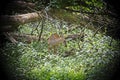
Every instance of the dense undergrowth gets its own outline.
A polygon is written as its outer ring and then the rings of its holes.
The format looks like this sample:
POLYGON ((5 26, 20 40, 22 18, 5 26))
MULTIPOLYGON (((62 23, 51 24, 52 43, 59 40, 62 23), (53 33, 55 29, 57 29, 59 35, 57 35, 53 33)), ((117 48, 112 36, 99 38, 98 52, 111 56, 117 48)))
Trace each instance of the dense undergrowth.
MULTIPOLYGON (((69 31, 66 30, 70 27, 68 27, 67 24, 63 24, 61 28, 58 27, 59 23, 55 22, 55 25, 51 25, 52 23, 47 22, 44 26, 42 37, 45 39, 38 42, 39 41, 33 41, 32 43, 28 44, 21 42, 20 42, 16 44, 10 43, 6 43, 6 46, 1 50, 3 54, 5 60, 3 61, 7 73, 11 76, 11 78, 18 80, 87 80, 109 80, 116 70, 115 68, 117 63, 117 57, 118 59, 120 55, 119 52, 119 41, 113 39, 109 36, 104 35, 105 33, 104 34, 96 33, 94 31, 87 29, 83 29, 82 27, 69 31), (61 44, 58 48, 57 50, 57 54, 54 54, 53 51, 48 51, 48 47, 47 40, 50 35, 55 32, 62 35, 66 36, 70 34, 84 33, 85 35, 82 40, 81 42, 81 38, 77 38, 76 40, 68 40, 67 43, 67 47, 61 44), (66 56, 64 56, 68 53, 70 55, 66 56)), ((35 27, 30 26, 32 25, 36 26, 37 23, 27 24, 21 26, 19 33, 25 33, 30 34, 31 32, 35 27)), ((37 35, 37 30, 33 31, 34 35, 37 35)), ((39 32, 41 30, 39 29, 38 29, 39 32)))

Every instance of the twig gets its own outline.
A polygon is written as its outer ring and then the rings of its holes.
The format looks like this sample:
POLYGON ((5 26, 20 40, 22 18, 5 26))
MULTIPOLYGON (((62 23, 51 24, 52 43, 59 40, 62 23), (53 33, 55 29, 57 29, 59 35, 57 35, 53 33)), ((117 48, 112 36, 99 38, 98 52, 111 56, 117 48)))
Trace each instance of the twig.
POLYGON ((93 38, 95 36, 100 29, 104 27, 105 26, 102 26, 98 28, 97 29, 93 35, 93 38))
POLYGON ((42 19, 41 30, 41 32, 40 32, 38 41, 41 41, 41 37, 42 35, 43 29, 45 22, 44 20, 46 19, 42 19))
POLYGON ((3 34, 13 43, 16 44, 17 43, 16 39, 15 39, 7 32, 3 34))
POLYGON ((38 34, 39 34, 39 30, 38 29, 40 22, 39 20, 39 22, 35 29, 31 31, 31 36, 36 29, 38 34))

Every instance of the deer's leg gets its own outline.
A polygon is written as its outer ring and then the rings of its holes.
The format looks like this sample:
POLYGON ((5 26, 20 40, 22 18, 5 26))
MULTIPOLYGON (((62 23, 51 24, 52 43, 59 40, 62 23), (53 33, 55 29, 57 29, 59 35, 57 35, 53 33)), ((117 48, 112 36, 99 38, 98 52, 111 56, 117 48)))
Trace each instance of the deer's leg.
POLYGON ((65 47, 67 47, 67 44, 65 40, 64 43, 65 47))
POLYGON ((55 45, 53 48, 54 50, 54 54, 57 54, 57 50, 55 45))
POLYGON ((49 46, 48 44, 48 52, 50 52, 51 48, 50 44, 49 46))

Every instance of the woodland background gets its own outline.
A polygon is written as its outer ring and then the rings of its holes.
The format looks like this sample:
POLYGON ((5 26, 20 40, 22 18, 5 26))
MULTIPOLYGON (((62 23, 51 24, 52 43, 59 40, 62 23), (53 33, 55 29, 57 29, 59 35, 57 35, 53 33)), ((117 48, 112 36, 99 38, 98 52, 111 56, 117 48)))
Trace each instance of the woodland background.
POLYGON ((119 4, 114 1, 102 0, 15 0, 11 1, 4 1, 0 3, 0 67, 1 71, 0 75, 5 76, 4 78, 8 80, 66 80, 118 80, 119 76, 117 72, 119 71, 120 61, 119 63, 120 55, 120 46, 119 48, 120 43, 119 38, 120 40, 120 35, 119 33, 120 29, 119 24, 120 26, 119 19, 120 19, 119 12, 120 11, 119 4), (67 43, 67 47, 61 44, 57 46, 57 55, 52 50, 48 52, 48 45, 47 41, 51 34, 56 33, 60 35, 64 36, 67 43))

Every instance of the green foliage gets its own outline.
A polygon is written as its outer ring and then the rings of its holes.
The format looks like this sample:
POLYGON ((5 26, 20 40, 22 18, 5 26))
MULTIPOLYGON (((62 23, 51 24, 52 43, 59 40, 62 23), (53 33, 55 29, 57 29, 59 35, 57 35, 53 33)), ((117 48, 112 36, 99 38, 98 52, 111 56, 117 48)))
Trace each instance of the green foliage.
POLYGON ((65 79, 70 80, 84 80, 85 78, 85 76, 82 70, 80 71, 74 71, 73 69, 63 68, 58 67, 50 68, 49 63, 48 65, 44 67, 44 66, 41 68, 40 69, 36 68, 31 70, 29 74, 28 72, 28 74, 31 80, 67 80, 65 79))
POLYGON ((78 3, 75 3, 75 0, 65 0, 67 1, 63 0, 51 0, 51 5, 52 7, 63 8, 70 5, 76 5, 78 3))
MULTIPOLYGON (((106 36, 99 33, 96 34, 95 31, 90 30, 86 28, 87 24, 84 26, 77 25, 76 23, 71 25, 69 23, 62 21, 56 20, 52 18, 49 17, 49 20, 45 20, 45 22, 42 36, 43 40, 39 41, 33 41, 32 43, 28 44, 25 43, 21 41, 17 44, 7 43, 4 48, 0 50, 3 54, 1 55, 5 58, 4 63, 3 61, 7 73, 16 78, 16 80, 87 80, 109 80, 111 75, 114 74, 115 70, 115 66, 113 66, 118 64, 115 59, 120 57, 120 52, 119 48, 120 48, 118 45, 120 42, 113 39, 109 36, 106 36), (48 52, 48 47, 47 40, 51 34, 56 33, 57 33, 66 37, 69 35, 77 34, 81 33, 85 34, 83 38, 80 37, 74 40, 67 40, 67 47, 63 46, 65 45, 60 44, 57 49, 57 54, 54 54, 52 50, 48 52), (75 27, 76 25, 81 27, 68 31, 71 27, 75 27)), ((98 10, 98 11, 104 8, 104 6, 105 6, 101 0, 80 0, 80 1, 84 3, 84 5, 79 3, 79 0, 50 0, 52 1, 49 3, 43 1, 45 0, 39 0, 41 1, 35 0, 26 0, 37 3, 37 6, 43 6, 43 5, 52 7, 61 8, 66 8, 71 9, 77 11, 81 11, 94 12, 98 10)), ((40 25, 36 28, 39 22, 33 22, 35 23, 24 24, 26 25, 21 25, 18 33, 21 34, 31 34, 37 36, 39 36, 41 30, 42 22, 40 22, 40 25)), ((62 20, 65 19, 69 22, 71 23, 73 22, 77 22, 79 25, 82 20, 80 20, 81 16, 76 13, 69 13, 64 10, 64 11, 58 9, 57 13, 59 13, 54 16, 62 20)), ((25 38, 21 38, 22 41, 25 38)), ((54 15, 54 10, 53 13, 54 15)))
POLYGON ((70 6, 74 7, 82 5, 81 6, 89 7, 87 8, 91 7, 96 8, 94 7, 98 8, 102 8, 104 4, 103 3, 101 0, 79 0, 81 1, 73 0, 65 0, 67 1, 63 0, 51 0, 51 3, 52 7, 63 8, 70 6), (86 5, 88 6, 85 6, 86 5))
POLYGON ((27 0, 27 1, 35 3, 36 5, 39 9, 43 7, 44 6, 47 8, 51 7, 54 8, 58 8, 56 9, 60 8, 58 9, 68 8, 74 10, 80 11, 95 12, 103 10, 105 7, 105 5, 102 0, 49 0, 51 1, 47 0, 27 0))
MULTIPOLYGON (((44 39, 39 42, 38 41, 34 41, 30 44, 26 44, 22 42, 19 42, 19 43, 15 45, 11 43, 7 43, 3 50, 0 50, 4 53, 3 55, 5 58, 5 65, 8 70, 9 73, 13 74, 13 76, 19 80, 86 80, 84 79, 93 80, 109 80, 111 75, 114 73, 115 66, 114 65, 116 60, 114 60, 120 56, 120 53, 118 43, 120 42, 113 39, 109 36, 101 35, 103 34, 97 33, 94 37, 95 32, 91 30, 82 28, 81 27, 76 29, 76 28, 70 31, 66 31, 69 27, 66 22, 62 22, 62 24, 62 26, 58 27, 61 23, 57 20, 52 20, 54 21, 45 21, 46 23, 44 26, 42 37, 44 37, 44 39), (53 51, 48 51, 48 47, 47 40, 50 35, 55 32, 62 35, 66 36, 72 34, 82 33, 86 34, 81 42, 81 38, 78 38, 74 40, 68 40, 67 43, 67 47, 66 47, 61 44, 57 49, 57 54, 54 54, 53 51), (66 56, 64 56, 68 53, 70 55, 66 56)), ((19 33, 21 33, 30 34, 33 29, 35 29, 35 26, 33 27, 29 24, 24 24, 25 27, 21 27, 19 33)), ((41 28, 41 23, 38 27, 38 33, 37 30, 33 31, 33 34, 38 36, 38 34, 41 28)), ((39 22, 37 22, 32 25, 38 25, 36 24, 39 22)), ((75 25, 70 26, 74 28, 75 25)))

